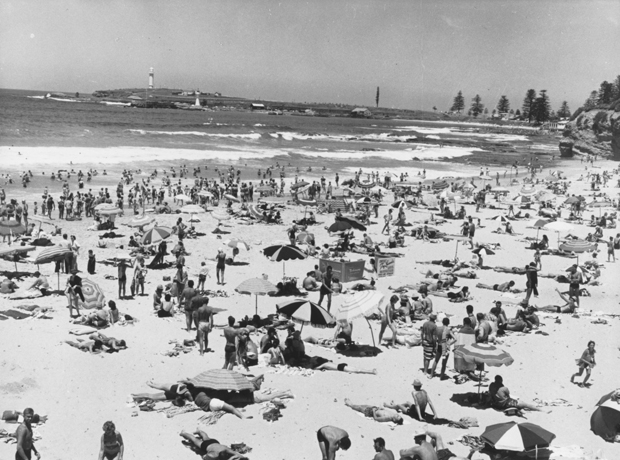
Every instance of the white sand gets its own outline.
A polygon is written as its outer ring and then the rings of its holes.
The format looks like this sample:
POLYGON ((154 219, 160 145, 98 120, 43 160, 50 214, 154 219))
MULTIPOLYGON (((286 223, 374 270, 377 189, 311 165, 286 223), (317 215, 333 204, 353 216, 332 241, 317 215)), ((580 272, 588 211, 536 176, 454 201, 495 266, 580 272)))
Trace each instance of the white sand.
MULTIPOLYGON (((30 303, 54 307, 53 320, 0 321, 0 410, 32 408, 51 418, 37 430, 43 438, 35 444, 46 460, 94 458, 98 453, 102 424, 112 419, 125 440, 125 459, 196 459, 196 455, 182 445, 178 433, 183 429, 194 431, 200 411, 167 419, 163 414, 142 412, 135 418, 126 403, 129 393, 150 391, 145 381, 171 382, 222 366, 224 341, 220 328, 211 333, 210 346, 216 351, 201 357, 197 350, 173 358, 162 355, 172 348, 168 341, 193 338, 195 333, 185 333, 183 316, 168 320, 153 317, 151 296, 164 275, 173 275, 173 270, 148 272, 145 296, 129 301, 116 300, 117 282, 103 277, 117 274, 115 268, 99 264, 93 278, 122 311, 140 319, 136 326, 115 326, 103 332, 127 340, 130 348, 117 354, 89 355, 63 344, 71 327, 64 297, 17 301, 2 300, 2 309, 30 303)), ((394 453, 413 445, 412 432, 423 425, 415 421, 395 428, 366 419, 344 406, 344 397, 359 405, 410 400, 411 380, 421 378, 441 417, 457 420, 464 416, 476 417, 481 427, 463 430, 441 426, 435 427, 448 443, 465 434, 480 435, 487 425, 521 419, 505 417, 501 412, 463 407, 449 400, 453 394, 477 391, 473 383, 462 384, 421 377, 422 348, 385 349, 378 357, 345 358, 319 347, 307 346, 307 353, 378 371, 378 376, 325 372, 309 377, 267 374, 263 388, 292 389, 297 399, 288 401, 281 420, 271 424, 262 419, 258 405, 246 408, 253 419, 242 421, 229 414, 206 431, 225 444, 244 442, 253 448, 251 459, 319 459, 315 430, 329 424, 347 429, 353 442, 350 451, 337 453, 338 458, 354 460, 373 457, 372 438, 383 436, 394 453)), ((557 434, 552 446, 582 445, 587 452, 598 452, 612 460, 620 456, 620 448, 592 434, 588 423, 599 397, 618 387, 620 375, 619 319, 608 319, 608 325, 592 324, 592 317, 562 316, 560 325, 545 317, 541 329, 550 335, 509 335, 502 345, 515 359, 513 366, 490 370, 489 378, 501 373, 513 396, 527 400, 564 398, 573 406, 555 407, 552 414, 527 412, 527 419, 557 434), (570 384, 569 377, 577 370, 575 363, 589 340, 596 340, 598 366, 594 369, 589 390, 570 384)), ((282 264, 268 261, 260 250, 275 241, 286 241, 285 226, 233 225, 230 236, 248 239, 253 248, 239 257, 250 265, 226 268, 226 290, 230 297, 213 299, 211 304, 228 310, 216 316, 216 323, 223 324, 229 314, 239 318, 254 313, 254 298, 235 293, 233 289, 245 279, 266 274, 274 283, 282 277, 282 264)), ((486 209, 477 214, 471 205, 466 209, 487 226, 477 230, 476 241, 500 243, 503 249, 484 259, 488 265, 522 266, 533 260, 533 251, 525 251, 521 237, 535 234, 524 221, 513 222, 515 231, 526 235, 515 237, 490 233, 498 224, 488 219, 499 212, 486 209)), ((407 238, 404 258, 396 259, 396 276, 378 279, 377 288, 389 297, 388 287, 416 282, 424 276, 419 272, 430 267, 414 261, 454 257, 455 242, 433 244, 407 238)), ((587 287, 593 297, 582 298, 582 310, 618 313, 618 264, 605 264, 599 287, 587 287)), ((201 260, 214 256, 222 242, 211 233, 216 221, 204 215, 197 228, 208 236, 186 242, 190 277, 196 280, 201 260)), ((474 288, 477 281, 493 284, 513 279, 523 288, 526 279, 488 270, 479 272, 480 280, 460 280, 458 284, 473 287, 475 311, 489 311, 498 293, 474 288)), ((82 248, 78 266, 85 271, 88 248, 95 248, 99 233, 84 231, 91 219, 80 222, 63 222, 63 230, 77 236, 82 248)), ((568 288, 543 277, 539 283, 540 297, 533 302, 540 306, 559 302, 554 288, 568 288)), ((455 304, 434 296, 435 310, 453 315, 452 325, 460 324, 467 304, 455 304)), ((286 262, 286 274, 302 278, 317 260, 286 262)), ((567 258, 543 257, 543 271, 561 271, 571 262, 567 258)), ((367 322, 357 320, 354 327, 354 340, 363 343, 372 343, 367 322)), ((577 160, 558 165, 570 177, 577 178, 584 168, 577 160)), ((379 222, 369 228, 369 235, 378 242, 388 239, 379 234, 387 207, 381 207, 379 222)), ((261 314, 275 313, 276 298, 261 297, 257 300, 261 314)), ((303 216, 303 208, 289 207, 283 214, 285 224, 303 216)), ((0 443, 0 459, 14 458, 15 445, 0 443)), ((322 225, 312 227, 318 243, 331 242, 322 225)), ((305 327, 302 335, 331 336, 334 331, 305 327)), ((572 181, 571 193, 587 193, 587 183, 572 181)), ((461 221, 450 221, 440 230, 457 234, 461 221)), ((428 213, 406 212, 409 222, 429 218, 428 213)), ((160 225, 172 225, 178 215, 157 216, 160 225)), ((464 457, 469 450, 457 442, 448 447, 464 457)), ((52 264, 40 268, 56 284, 52 264)), ((120 225, 118 232, 127 235, 115 243, 126 243, 130 230, 120 225)), ((94 249, 99 261, 114 250, 94 249)), ((461 245, 458 255, 468 261, 471 252, 461 245)), ((13 270, 13 264, 0 259, 0 270, 13 270)), ((590 229, 580 225, 574 233, 584 237, 590 229)), ((206 287, 216 290, 214 269, 206 287)), ((334 297, 332 311, 336 311, 344 298, 334 297)), ((34 272, 34 265, 18 264, 20 270, 34 272)), ((331 223, 333 215, 318 216, 326 224, 331 223)), ((608 170, 618 165, 609 161, 600 165, 608 170)), ((10 197, 13 190, 25 193, 18 185, 6 190, 10 197)), ((555 248, 556 234, 546 231, 555 248)), ((12 431, 16 426, 0 424, 0 428, 12 431)), ((371 321, 376 338, 380 325, 371 321)), ((615 195, 619 189, 609 187, 605 192, 615 195)), ((311 293, 308 299, 316 301, 319 293, 311 293)), ((605 230, 605 238, 617 231, 605 230)), ((96 177, 91 186, 99 188, 96 177)), ((516 310, 507 306, 509 316, 516 310)), ((607 259, 604 249, 599 258, 607 259)))

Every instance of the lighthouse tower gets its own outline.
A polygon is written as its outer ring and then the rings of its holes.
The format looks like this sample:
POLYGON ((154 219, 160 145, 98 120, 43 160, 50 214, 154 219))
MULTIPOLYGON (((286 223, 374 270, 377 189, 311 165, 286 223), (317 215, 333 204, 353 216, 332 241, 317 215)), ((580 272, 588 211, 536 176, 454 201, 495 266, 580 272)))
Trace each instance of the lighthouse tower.
POLYGON ((151 66, 149 73, 149 89, 153 89, 154 87, 154 70, 151 66))

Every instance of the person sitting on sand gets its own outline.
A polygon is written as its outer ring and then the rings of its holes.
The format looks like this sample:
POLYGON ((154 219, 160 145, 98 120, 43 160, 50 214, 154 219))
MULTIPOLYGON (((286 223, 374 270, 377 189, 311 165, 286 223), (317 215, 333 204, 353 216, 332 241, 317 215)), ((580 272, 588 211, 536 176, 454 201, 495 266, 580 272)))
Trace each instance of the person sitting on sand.
POLYGON ((103 305, 99 304, 94 312, 92 312, 87 315, 79 317, 74 321, 80 324, 89 325, 96 328, 104 328, 109 325, 110 321, 109 313, 103 309, 103 305))
POLYGON ((41 293, 44 296, 48 295, 50 288, 47 278, 38 271, 33 274, 36 279, 32 285, 27 289, 29 290, 38 289, 41 293))
POLYGON ((554 289, 565 303, 563 306, 554 305, 550 305, 543 307, 539 308, 539 312, 540 311, 551 313, 575 313, 576 308, 578 307, 577 302, 577 298, 572 295, 568 295, 561 293, 558 288, 554 289))
POLYGON ((413 418, 419 421, 425 421, 426 417, 426 407, 429 406, 433 413, 433 419, 437 419, 437 412, 433 405, 431 400, 426 391, 422 389, 422 384, 419 379, 415 379, 412 384, 413 388, 412 394, 413 402, 407 402, 400 404, 396 404, 393 402, 382 404, 386 407, 408 415, 413 418))
POLYGON ((67 340, 65 343, 69 344, 69 345, 82 351, 86 351, 95 354, 101 353, 103 350, 103 342, 100 340, 86 340, 77 338, 77 342, 67 340))
POLYGON ((206 432, 198 429, 194 435, 184 430, 181 431, 180 436, 189 442, 200 454, 204 459, 221 460, 247 460, 247 457, 233 450, 229 447, 219 443, 217 440, 209 437, 206 432))
POLYGON ((517 318, 511 319, 506 322, 499 324, 499 330, 504 330, 522 332, 529 332, 534 326, 525 319, 525 313, 523 309, 517 313, 517 318))
MULTIPOLYGON (((545 412, 541 409, 533 405, 510 397, 510 390, 503 384, 503 379, 500 375, 496 375, 493 383, 489 384, 489 396, 491 405, 497 409, 504 410, 511 408, 515 408, 521 410, 527 410, 545 412)), ((551 411, 547 411, 547 413, 551 413, 551 411)))
POLYGON ((345 397, 344 404, 354 410, 363 414, 367 417, 379 422, 392 422, 398 425, 402 425, 404 420, 402 416, 395 410, 383 407, 367 405, 360 405, 352 404, 348 398, 345 397))
POLYGON ((104 456, 106 460, 123 460, 124 448, 123 440, 121 434, 116 429, 115 424, 111 421, 104 422, 103 429, 104 433, 101 438, 100 450, 98 460, 104 460, 104 456))
POLYGON ((302 285, 305 290, 308 291, 316 291, 320 290, 320 286, 319 285, 314 277, 314 271, 309 271, 303 281, 302 285))
POLYGON ((5 278, 0 284, 0 293, 3 294, 9 294, 13 293, 18 289, 18 285, 14 282, 8 278, 5 278))
POLYGON ((192 397, 185 384, 179 383, 175 384, 161 383, 157 383, 150 381, 146 384, 153 389, 160 390, 156 393, 135 393, 131 394, 133 399, 138 402, 145 399, 149 399, 155 401, 175 401, 179 405, 184 404, 184 401, 192 401, 192 397))
POLYGON ((371 370, 367 369, 355 368, 350 366, 346 363, 342 363, 336 364, 330 361, 328 361, 319 365, 311 368, 318 371, 336 371, 349 373, 354 374, 371 374, 376 375, 377 373, 376 369, 371 370))
POLYGON ((340 449, 347 450, 351 447, 351 441, 348 434, 345 430, 332 426, 324 426, 317 431, 317 438, 322 455, 322 460, 335 460, 336 456, 336 452, 340 449))
POLYGON ((277 331, 274 327, 267 327, 267 333, 261 338, 260 347, 260 354, 270 354, 269 363, 270 365, 281 364, 285 364, 285 360, 280 345, 280 341, 278 336, 277 331))
MULTIPOLYGON (((413 437, 416 446, 406 449, 399 450, 400 460, 445 460, 449 459, 454 460, 467 460, 462 457, 455 456, 449 449, 445 447, 442 436, 438 433, 429 431, 425 429, 415 430, 413 437), (426 441, 426 436, 431 437, 431 442, 426 441)), ((473 450, 467 458, 470 458, 475 451, 473 450)))

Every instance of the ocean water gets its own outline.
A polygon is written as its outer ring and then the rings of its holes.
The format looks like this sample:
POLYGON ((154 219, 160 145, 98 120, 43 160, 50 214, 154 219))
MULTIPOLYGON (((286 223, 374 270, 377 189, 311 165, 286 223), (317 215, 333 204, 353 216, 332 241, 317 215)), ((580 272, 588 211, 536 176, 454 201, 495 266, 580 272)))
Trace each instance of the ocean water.
POLYGON ((533 154, 550 157, 556 152, 556 143, 541 140, 535 131, 503 132, 499 127, 490 129, 472 124, 298 116, 277 116, 260 113, 232 111, 196 111, 165 109, 142 109, 91 103, 44 99, 41 92, 14 90, 0 90, 0 154, 4 167, 12 169, 28 169, 32 165, 62 169, 68 165, 111 169, 133 167, 147 168, 177 166, 181 164, 208 166, 226 166, 232 164, 242 169, 244 178, 256 179, 256 170, 276 163, 298 167, 307 175, 333 174, 336 170, 350 172, 357 170, 416 174, 425 169, 429 177, 474 175, 482 164, 502 171, 508 164, 533 154), (457 145, 441 146, 445 141, 457 145))

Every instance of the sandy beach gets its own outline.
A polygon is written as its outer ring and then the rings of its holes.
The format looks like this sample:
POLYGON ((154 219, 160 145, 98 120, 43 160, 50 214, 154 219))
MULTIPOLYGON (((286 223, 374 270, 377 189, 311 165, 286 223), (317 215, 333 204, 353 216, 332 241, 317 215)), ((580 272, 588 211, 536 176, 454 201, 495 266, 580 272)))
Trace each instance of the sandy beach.
MULTIPOLYGON (((130 211, 115 221, 120 238, 110 239, 108 248, 99 248, 101 231, 88 231, 93 218, 59 223, 57 210, 53 212, 54 222, 68 235, 75 235, 81 247, 77 262, 82 276, 98 283, 108 300, 114 300, 120 312, 138 319, 134 324, 110 326, 101 332, 126 341, 129 348, 113 354, 85 354, 63 342, 74 338, 64 294, 15 301, 2 294, 2 311, 30 304, 49 308, 48 317, 0 320, 0 410, 21 410, 30 406, 50 420, 35 427, 36 446, 45 460, 87 459, 97 456, 104 421, 113 420, 125 443, 124 459, 194 459, 197 455, 181 443, 180 430, 195 431, 203 412, 189 412, 168 419, 164 413, 139 411, 131 402, 130 393, 150 392, 146 381, 175 382, 223 366, 225 340, 221 330, 230 314, 238 320, 254 314, 255 298, 234 291, 246 278, 265 277, 274 284, 282 279, 283 265, 265 258, 261 249, 274 244, 288 242, 287 229, 304 215, 304 206, 289 204, 291 177, 287 176, 281 226, 234 219, 222 222, 227 235, 212 234, 219 222, 207 213, 199 215, 196 231, 205 235, 185 240, 187 271, 196 283, 203 260, 212 269, 205 288, 226 293, 212 298, 209 305, 226 310, 217 314, 209 345, 213 351, 200 356, 197 345, 176 356, 167 356, 177 342, 195 338, 196 331, 186 332, 184 314, 159 319, 153 312, 152 295, 166 277, 174 277, 175 268, 147 271, 144 296, 121 300, 117 299, 116 267, 99 263, 126 247, 133 230, 125 225, 133 216, 130 211), (223 242, 232 236, 249 242, 250 251, 241 251, 236 260, 244 264, 225 267, 225 285, 216 285, 214 258, 220 246, 233 253, 223 242), (92 249, 98 261, 95 275, 86 274, 87 252, 92 249)), ((312 371, 304 374, 274 367, 250 367, 249 375, 265 375, 264 389, 291 390, 296 398, 283 400, 282 418, 271 423, 262 418, 263 406, 256 404, 248 406, 243 414, 254 417, 243 421, 228 413, 205 430, 224 444, 244 443, 251 448, 250 459, 319 459, 316 431, 327 424, 347 430, 353 443, 349 451, 338 451, 337 458, 355 460, 374 456, 373 438, 383 437, 393 453, 413 446, 413 432, 427 425, 406 416, 403 426, 376 422, 346 407, 343 401, 379 406, 386 402, 411 400, 411 381, 420 378, 440 417, 456 421, 464 417, 476 417, 479 426, 466 429, 431 424, 455 454, 466 458, 470 449, 458 441, 464 435, 480 436, 487 426, 510 421, 535 423, 557 435, 551 445, 555 458, 614 459, 620 456, 618 444, 609 443, 590 431, 590 418, 600 397, 616 389, 620 380, 618 263, 607 263, 606 247, 599 242, 600 285, 586 287, 590 297, 582 297, 577 314, 540 314, 541 327, 528 333, 511 332, 500 338, 497 346, 515 358, 512 366, 488 368, 482 392, 500 374, 514 398, 560 404, 542 408, 553 412, 525 412, 526 419, 506 416, 500 411, 463 404, 459 395, 478 392, 476 382, 455 383, 452 354, 448 362, 448 380, 422 376, 423 351, 421 346, 392 348, 377 343, 380 353, 375 356, 345 356, 331 349, 306 343, 306 353, 358 368, 376 369, 376 375, 312 371), (596 362, 588 389, 569 383, 577 368, 575 364, 590 340, 596 341, 596 362)), ((497 244, 496 254, 484 257, 485 266, 522 267, 533 261, 534 251, 525 249, 538 231, 530 227, 539 205, 532 205, 531 218, 511 221, 515 235, 492 233, 502 224, 491 218, 506 214, 508 206, 486 198, 499 209, 463 204, 468 215, 481 222, 474 239, 476 243, 497 244)), ((468 245, 451 239, 426 241, 407 236, 404 247, 389 250, 398 253, 393 276, 376 278, 376 288, 389 300, 394 287, 421 282, 427 270, 439 271, 442 267, 419 262, 457 257, 469 263, 472 255, 468 245)), ((513 318, 524 295, 475 288, 476 282, 492 285, 514 280, 518 288, 525 289, 526 277, 488 270, 475 270, 478 279, 458 278, 457 287, 469 286, 473 299, 458 304, 432 295, 435 312, 450 318, 450 327, 461 325, 467 303, 477 312, 487 313, 497 299, 503 302, 507 316, 513 318)), ((591 202, 590 182, 576 179, 589 173, 615 172, 601 192, 618 200, 617 163, 600 160, 586 170, 580 159, 554 161, 538 178, 559 170, 568 180, 568 192, 554 199, 558 208, 570 195, 582 195, 591 202)), ((38 149, 25 147, 20 152, 34 159, 27 163, 10 162, 15 171, 31 169, 35 177, 27 189, 17 183, 4 187, 8 199, 27 200, 32 218, 33 203, 40 200, 44 186, 56 197, 61 193, 61 182, 50 182, 48 161, 36 161, 38 149)), ((108 169, 108 176, 96 175, 85 189, 115 188, 126 163, 110 160, 96 169, 108 169)), ((541 306, 562 303, 554 289, 567 290, 569 286, 541 276, 538 297, 530 299, 530 304, 541 306)), ((367 232, 376 244, 389 241, 381 232, 384 216, 395 198, 392 191, 381 189, 385 197, 367 232)), ((334 222, 334 214, 317 214, 317 225, 310 227, 318 245, 337 241, 325 228, 334 222)), ((576 259, 543 254, 542 272, 563 273, 576 259)), ((299 284, 319 259, 286 261, 286 275, 296 277, 299 284)), ((514 185, 503 177, 505 168, 490 168, 488 183, 495 185, 495 172, 511 198, 523 187, 523 171, 514 185)), ((29 275, 15 280, 20 288, 29 286, 38 267, 31 262, 43 248, 38 248, 16 267, 29 275)), ((364 318, 354 320, 353 341, 372 346, 372 334, 364 318)), ((258 311, 262 317, 276 313, 276 303, 295 298, 259 296, 258 311)), ((405 211, 407 222, 415 225, 428 220, 435 211, 413 207, 405 211)), ((188 214, 155 214, 157 225, 172 227, 180 216, 187 222, 188 214)), ((302 337, 332 338, 334 330, 304 326, 302 337)), ((462 220, 447 220, 436 228, 449 235, 459 234, 462 220)), ((57 278, 51 263, 39 267, 55 290, 57 278)), ((13 458, 16 447, 13 443, 0 443, 0 458, 13 458)), ((554 250, 566 234, 543 230, 554 250)), ((570 233, 583 239, 595 229, 576 224, 570 233)), ((459 176, 476 176, 479 165, 462 165, 459 176)), ((0 270, 4 273, 15 271, 14 263, 0 258, 0 270)), ((331 312, 336 313, 347 295, 334 295, 331 312)), ((145 162, 130 165, 143 168, 144 174, 135 174, 138 181, 154 168, 145 162)), ((347 252, 346 259, 370 261, 369 256, 347 252)), ((299 175, 299 179, 319 180, 321 171, 299 175)), ((370 323, 376 341, 381 322, 371 318, 370 323)), ((617 236, 618 229, 603 229, 604 239, 617 236)), ((584 219, 599 215, 599 209, 585 210, 584 219)), ((592 259, 592 253, 579 254, 579 263, 592 259)), ((0 428, 12 432, 17 426, 0 422, 0 428)), ((341 181, 353 178, 350 171, 340 171, 341 181)), ((59 274, 60 289, 64 289, 68 275, 59 274)), ((245 171, 241 181, 259 182, 245 171)), ((307 299, 317 303, 319 292, 310 292, 307 299)), ((250 334, 257 344, 265 331, 250 334)), ((560 221, 569 215, 569 208, 563 207, 560 221)), ((71 177, 70 189, 77 191, 75 176, 71 177)), ((284 342, 287 330, 279 330, 280 341, 284 342)), ((176 236, 169 238, 169 250, 176 243, 176 236)), ((351 160, 350 168, 365 168, 351 160)), ((193 185, 192 175, 181 183, 193 185)), ((356 241, 360 241, 363 232, 355 231, 356 241)), ((51 240, 56 244, 63 238, 55 235, 51 240)), ((76 170, 82 166, 72 155, 76 170)), ((487 184, 474 178, 477 187, 487 184)), ((383 339, 392 340, 389 329, 383 339)), ((441 174, 429 171, 429 178, 441 174)), ((152 182, 159 188, 159 177, 152 182)))

